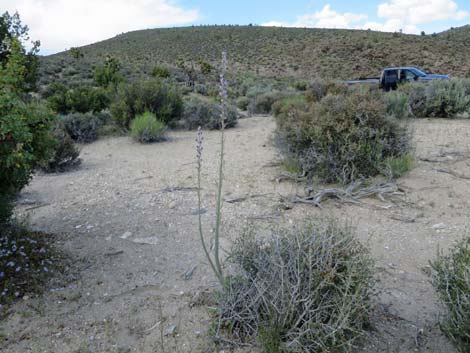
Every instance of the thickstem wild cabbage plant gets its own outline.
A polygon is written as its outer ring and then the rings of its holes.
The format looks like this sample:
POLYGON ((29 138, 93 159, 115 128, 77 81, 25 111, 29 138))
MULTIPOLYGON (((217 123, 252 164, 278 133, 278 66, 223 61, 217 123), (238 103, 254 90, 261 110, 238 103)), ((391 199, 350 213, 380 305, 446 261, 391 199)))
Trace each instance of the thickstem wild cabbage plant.
POLYGON ((224 162, 224 138, 225 123, 227 115, 227 82, 225 78, 227 67, 227 58, 225 50, 222 54, 222 68, 220 76, 219 92, 221 105, 220 128, 220 148, 218 166, 216 205, 216 213, 213 254, 211 255, 205 239, 202 224, 202 207, 201 184, 202 153, 203 149, 203 139, 201 126, 198 129, 196 142, 197 142, 196 150, 197 152, 198 208, 198 227, 200 239, 205 255, 210 265, 221 285, 224 286, 224 277, 220 260, 219 247, 219 242, 222 214, 222 200, 223 180, 224 176, 223 172, 224 162))

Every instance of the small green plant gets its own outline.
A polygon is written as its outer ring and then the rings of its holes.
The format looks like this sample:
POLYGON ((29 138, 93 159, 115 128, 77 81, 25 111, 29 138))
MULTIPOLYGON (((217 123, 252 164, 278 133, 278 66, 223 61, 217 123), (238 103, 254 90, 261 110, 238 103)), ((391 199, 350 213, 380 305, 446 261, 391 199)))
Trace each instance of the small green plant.
POLYGON ((414 161, 412 154, 408 153, 408 154, 393 158, 393 157, 388 158, 386 162, 386 167, 389 171, 391 177, 396 179, 402 176, 406 173, 412 169, 414 161))
POLYGON ((445 306, 446 312, 440 323, 441 329, 454 344, 461 353, 470 353, 470 238, 466 238, 458 243, 456 247, 452 249, 450 254, 446 256, 441 253, 438 254, 438 258, 430 264, 433 270, 432 283, 438 294, 441 302, 445 306))
POLYGON ((149 112, 145 112, 145 113, 138 116, 133 120, 131 124, 130 135, 136 140, 142 143, 146 143, 157 142, 162 141, 166 139, 166 131, 167 129, 163 121, 157 119, 155 115, 149 112))
POLYGON ((158 78, 166 78, 170 77, 170 72, 168 68, 160 66, 155 66, 157 67, 154 67, 151 73, 152 76, 158 78))

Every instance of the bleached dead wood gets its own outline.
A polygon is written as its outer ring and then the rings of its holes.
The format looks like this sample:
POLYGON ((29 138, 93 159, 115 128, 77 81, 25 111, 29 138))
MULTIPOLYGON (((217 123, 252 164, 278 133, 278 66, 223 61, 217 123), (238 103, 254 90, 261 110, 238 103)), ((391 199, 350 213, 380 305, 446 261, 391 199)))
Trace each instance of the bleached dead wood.
POLYGON ((362 198, 376 197, 385 202, 385 197, 388 196, 404 195, 404 193, 397 185, 394 181, 378 182, 369 186, 364 186, 365 180, 361 179, 351 183, 344 188, 328 188, 322 189, 305 197, 295 196, 291 202, 296 203, 311 204, 321 208, 321 203, 327 199, 335 199, 344 203, 359 203, 362 198))

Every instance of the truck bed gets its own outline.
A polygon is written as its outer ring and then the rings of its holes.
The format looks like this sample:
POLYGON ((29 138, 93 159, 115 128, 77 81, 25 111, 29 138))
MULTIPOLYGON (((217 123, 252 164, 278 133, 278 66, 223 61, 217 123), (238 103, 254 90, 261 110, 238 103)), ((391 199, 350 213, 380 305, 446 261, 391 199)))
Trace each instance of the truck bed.
POLYGON ((367 78, 351 80, 346 81, 346 83, 349 85, 362 84, 371 84, 378 85, 380 81, 380 78, 378 77, 370 77, 372 78, 367 78))

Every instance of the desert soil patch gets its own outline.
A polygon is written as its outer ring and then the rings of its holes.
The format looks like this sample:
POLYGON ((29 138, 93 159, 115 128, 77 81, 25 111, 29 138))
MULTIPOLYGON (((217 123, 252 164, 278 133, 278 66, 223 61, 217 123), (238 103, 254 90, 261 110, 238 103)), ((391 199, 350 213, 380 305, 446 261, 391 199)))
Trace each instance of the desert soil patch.
MULTIPOLYGON (((16 214, 28 218, 33 229, 58 235, 57 245, 69 255, 75 270, 62 285, 49 288, 42 296, 23 299, 11 308, 11 313, 0 325, 2 352, 163 352, 192 352, 214 352, 206 336, 211 320, 208 307, 200 304, 205 292, 216 286, 215 279, 203 257, 197 234, 197 206, 194 132, 171 132, 167 142, 143 146, 125 137, 104 139, 81 147, 82 166, 76 170, 61 174, 37 175, 22 193, 16 214)), ((304 192, 304 185, 287 182, 277 183, 276 176, 280 173, 279 156, 271 141, 275 125, 272 117, 255 117, 241 120, 236 128, 227 130, 223 248, 229 250, 231 241, 250 223, 265 233, 271 226, 292 224, 306 218, 335 216, 356 225, 359 238, 370 246, 376 264, 379 293, 377 313, 373 322, 374 329, 359 352, 419 352, 450 353, 454 351, 437 326, 439 308, 427 274, 429 261, 435 257, 438 247, 446 249, 467 233, 469 220, 470 180, 470 120, 420 120, 413 123, 416 164, 414 169, 397 182, 404 193, 399 202, 365 200, 358 206, 327 201, 322 209, 307 205, 294 205, 291 209, 279 201, 304 192)), ((204 132, 203 221, 209 233, 214 217, 216 162, 218 147, 218 132, 204 132)), ((238 352, 254 352, 245 348, 238 352)))

